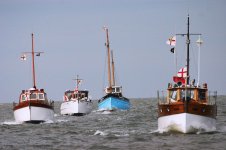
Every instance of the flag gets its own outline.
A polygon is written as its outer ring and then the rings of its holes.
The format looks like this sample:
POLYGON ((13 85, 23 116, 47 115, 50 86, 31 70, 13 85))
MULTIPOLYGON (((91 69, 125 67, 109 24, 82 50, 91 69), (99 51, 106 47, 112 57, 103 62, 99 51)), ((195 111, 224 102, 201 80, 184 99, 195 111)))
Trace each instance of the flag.
POLYGON ((26 55, 24 54, 19 58, 24 61, 26 60, 26 55))
POLYGON ((78 85, 81 85, 82 81, 81 79, 78 79, 78 85))
POLYGON ((167 41, 166 44, 173 46, 176 46, 176 36, 172 36, 174 37, 170 37, 167 41))
POLYGON ((173 76, 173 81, 177 83, 180 82, 183 84, 185 84, 185 78, 176 76, 173 76))
POLYGON ((185 84, 186 79, 187 75, 187 67, 184 67, 182 68, 178 71, 177 76, 173 76, 173 81, 177 83, 179 83, 179 82, 183 84, 185 84))
POLYGON ((185 68, 182 68, 178 71, 177 76, 179 77, 183 77, 183 78, 187 77, 187 67, 183 67, 185 68))
POLYGON ((171 48, 170 52, 174 53, 175 49, 175 47, 171 48))

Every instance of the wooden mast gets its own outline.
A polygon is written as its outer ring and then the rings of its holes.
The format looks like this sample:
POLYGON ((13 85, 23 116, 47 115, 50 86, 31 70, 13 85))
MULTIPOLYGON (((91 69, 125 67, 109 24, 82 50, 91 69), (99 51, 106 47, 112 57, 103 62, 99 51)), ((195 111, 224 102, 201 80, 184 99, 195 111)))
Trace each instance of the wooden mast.
POLYGON ((104 27, 104 29, 106 32, 106 44, 108 56, 108 76, 109 86, 110 94, 112 90, 111 91, 112 87, 111 72, 110 57, 110 46, 109 41, 108 28, 106 27, 104 27))
POLYGON ((35 66, 34 53, 34 35, 32 32, 32 67, 33 81, 33 88, 36 89, 36 84, 35 71, 35 66))
POLYGON ((115 69, 114 64, 113 51, 111 50, 112 64, 112 85, 115 86, 115 69))

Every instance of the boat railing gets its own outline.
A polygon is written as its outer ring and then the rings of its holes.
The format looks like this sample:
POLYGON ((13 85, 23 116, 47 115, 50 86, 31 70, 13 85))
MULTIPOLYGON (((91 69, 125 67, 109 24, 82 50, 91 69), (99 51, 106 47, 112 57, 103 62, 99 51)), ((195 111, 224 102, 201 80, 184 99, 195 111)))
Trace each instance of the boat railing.
POLYGON ((209 91, 208 96, 208 104, 211 105, 215 105, 217 100, 217 91, 209 91))
POLYGON ((165 91, 157 91, 157 95, 158 103, 161 104, 167 104, 168 103, 167 98, 167 92, 165 91))

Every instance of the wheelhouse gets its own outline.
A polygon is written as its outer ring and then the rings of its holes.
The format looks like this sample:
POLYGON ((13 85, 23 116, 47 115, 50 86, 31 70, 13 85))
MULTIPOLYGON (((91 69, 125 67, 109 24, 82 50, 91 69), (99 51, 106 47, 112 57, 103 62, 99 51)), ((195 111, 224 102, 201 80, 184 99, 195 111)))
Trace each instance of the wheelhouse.
POLYGON ((77 100, 75 99, 79 100, 88 99, 88 91, 84 90, 85 91, 71 91, 69 90, 65 92, 65 99, 66 101, 71 100, 77 100))
POLYGON ((167 103, 170 103, 184 101, 186 100, 191 101, 189 100, 194 101, 202 103, 207 103, 208 101, 208 91, 207 86, 205 83, 201 89, 201 87, 191 86, 186 86, 188 87, 183 86, 177 87, 178 86, 172 87, 171 84, 168 88, 167 97, 167 103))
POLYGON ((20 96, 20 102, 22 102, 32 100, 43 100, 43 101, 47 100, 47 95, 44 91, 43 89, 37 90, 39 89, 32 89, 34 88, 27 90, 22 90, 22 92, 20 96))

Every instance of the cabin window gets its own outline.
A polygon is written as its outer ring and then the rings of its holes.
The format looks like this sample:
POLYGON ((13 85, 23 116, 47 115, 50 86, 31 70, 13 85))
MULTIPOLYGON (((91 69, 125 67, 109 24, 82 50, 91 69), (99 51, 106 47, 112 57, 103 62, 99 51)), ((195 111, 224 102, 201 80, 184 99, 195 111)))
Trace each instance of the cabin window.
POLYGON ((204 90, 199 90, 198 94, 199 96, 200 101, 201 100, 205 100, 206 98, 206 91, 204 90))
POLYGON ((171 91, 170 94, 170 98, 174 99, 175 101, 177 98, 177 91, 171 91))
POLYGON ((21 97, 22 102, 23 101, 26 101, 26 95, 23 94, 21 97))
POLYGON ((68 98, 69 99, 71 99, 72 94, 68 92, 66 95, 68 98))
POLYGON ((44 94, 39 94, 39 99, 44 100, 44 94))
POLYGON ((116 88, 116 91, 117 93, 120 92, 120 88, 116 88))
POLYGON ((37 99, 37 94, 36 93, 32 93, 31 95, 30 93, 30 99, 37 99))
POLYGON ((186 90, 182 90, 181 93, 181 99, 185 99, 185 94, 188 100, 190 99, 193 99, 194 97, 194 90, 190 90, 188 89, 186 90), (186 93, 184 92, 187 91, 186 93))
POLYGON ((194 90, 187 90, 187 93, 188 97, 192 98, 193 100, 194 98, 194 90))

